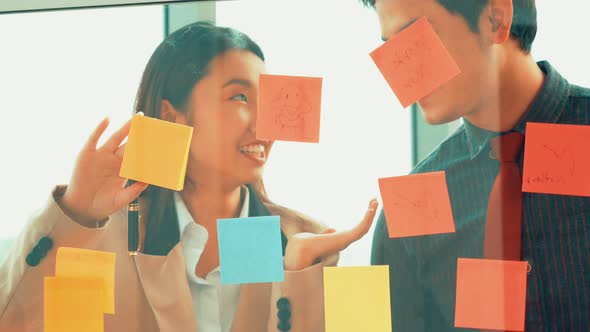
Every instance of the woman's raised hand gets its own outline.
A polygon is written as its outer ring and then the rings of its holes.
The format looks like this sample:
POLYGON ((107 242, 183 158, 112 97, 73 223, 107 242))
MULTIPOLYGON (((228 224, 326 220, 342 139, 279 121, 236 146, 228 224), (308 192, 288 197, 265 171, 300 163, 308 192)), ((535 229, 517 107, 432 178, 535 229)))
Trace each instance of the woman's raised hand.
POLYGON ((309 233, 298 233, 292 236, 288 241, 284 259, 285 270, 295 271, 301 270, 310 266, 318 259, 333 255, 343 250, 356 241, 360 239, 369 231, 376 213, 378 203, 374 198, 370 203, 369 207, 364 217, 360 223, 350 230, 340 231, 330 228, 319 234, 309 233))
POLYGON ((119 176, 124 149, 121 144, 128 134, 130 126, 130 120, 112 135, 103 146, 97 148, 99 140, 109 124, 109 119, 104 118, 89 138, 79 154, 72 175, 70 182, 63 196, 59 202, 63 210, 73 219, 82 225, 89 226, 103 220, 116 211, 126 206, 143 192, 147 188, 147 184, 138 182, 128 187, 125 187, 127 181, 119 176))

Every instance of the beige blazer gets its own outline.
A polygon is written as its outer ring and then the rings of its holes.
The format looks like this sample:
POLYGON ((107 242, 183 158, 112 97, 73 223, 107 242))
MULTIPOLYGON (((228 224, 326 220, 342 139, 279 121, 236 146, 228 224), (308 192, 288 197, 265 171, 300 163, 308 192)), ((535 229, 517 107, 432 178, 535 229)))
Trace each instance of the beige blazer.
MULTIPOLYGON (((115 315, 104 315, 105 331, 197 331, 189 286, 185 273, 185 265, 180 244, 176 245, 167 256, 154 256, 143 254, 129 256, 127 252, 127 214, 124 209, 112 215, 103 227, 92 229, 81 226, 64 214, 55 199, 64 193, 65 186, 57 186, 44 208, 33 217, 18 238, 13 249, 0 267, 0 331, 43 331, 43 290, 44 276, 55 276, 55 261, 57 248, 64 246, 116 252, 115 287, 115 315), (46 236, 53 240, 53 246, 37 266, 29 266, 26 262, 26 257, 41 238, 46 236)), ((278 331, 278 323, 276 301, 282 297, 287 297, 291 304, 291 331, 301 332, 324 331, 323 276, 323 266, 336 265, 339 256, 333 256, 300 272, 285 271, 285 282, 252 284, 241 285, 239 300, 231 332, 278 331)), ((308 226, 301 225, 281 219, 281 227, 287 238, 298 232, 309 231, 308 226)))

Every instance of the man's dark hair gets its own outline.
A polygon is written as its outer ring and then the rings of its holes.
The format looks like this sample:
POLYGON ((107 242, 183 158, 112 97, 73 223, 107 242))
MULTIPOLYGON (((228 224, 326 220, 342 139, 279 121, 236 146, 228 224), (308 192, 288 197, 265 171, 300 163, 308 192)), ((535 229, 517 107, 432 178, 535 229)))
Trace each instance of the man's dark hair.
MULTIPOLYGON (((537 30, 537 14, 535 0, 513 0, 513 21, 511 29, 511 36, 518 41, 522 50, 528 53, 531 51, 532 44, 535 38, 537 30)), ((482 11, 489 2, 489 0, 435 0, 453 14, 458 14, 464 17, 471 30, 475 33, 479 33, 479 21, 482 11)), ((360 0, 365 6, 375 8, 375 0, 360 0)))

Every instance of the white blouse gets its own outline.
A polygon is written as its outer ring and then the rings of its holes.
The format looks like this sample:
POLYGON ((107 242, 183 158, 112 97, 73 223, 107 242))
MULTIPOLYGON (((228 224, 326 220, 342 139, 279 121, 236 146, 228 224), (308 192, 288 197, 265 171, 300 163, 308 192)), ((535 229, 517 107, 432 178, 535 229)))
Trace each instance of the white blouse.
MULTIPOLYGON (((192 297, 193 307, 199 332, 230 332, 238 302, 240 285, 220 285, 220 270, 218 266, 214 269, 203 279, 195 274, 196 266, 208 240, 208 232, 205 228, 194 221, 179 193, 175 193, 175 203, 181 234, 181 242, 185 263, 186 271, 192 297)), ((248 217, 249 209, 249 193, 246 188, 242 207, 239 217, 248 217)))

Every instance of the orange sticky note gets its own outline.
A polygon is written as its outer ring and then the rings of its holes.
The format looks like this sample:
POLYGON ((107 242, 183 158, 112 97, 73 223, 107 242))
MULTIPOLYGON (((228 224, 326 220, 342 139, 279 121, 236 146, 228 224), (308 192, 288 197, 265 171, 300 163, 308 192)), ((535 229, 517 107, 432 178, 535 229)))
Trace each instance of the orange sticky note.
POLYGON ((527 123, 526 132, 522 191, 526 192, 580 196, 590 196, 590 126, 549 124, 543 123, 527 123))
POLYGON ((256 135, 257 139, 266 140, 278 140, 319 143, 322 78, 314 77, 305 77, 261 74, 259 81, 258 109, 256 135))
POLYGON ((389 280, 389 265, 379 266, 343 267, 324 267, 324 284, 325 332, 357 332, 361 331, 380 332, 390 332, 392 328, 389 280))
POLYGON ((390 238, 417 236, 455 232, 454 220, 447 187, 445 171, 428 173, 415 174, 404 176, 378 179, 390 238))
POLYGON ((44 277, 44 332, 104 332, 104 316, 103 312, 104 298, 104 280, 100 278, 56 277, 44 277))
POLYGON ((115 274, 115 261, 116 255, 115 253, 68 247, 60 247, 57 252, 55 272, 57 277, 72 277, 95 278, 104 279, 104 291, 105 295, 103 301, 102 312, 111 314, 115 314, 115 298, 114 294, 115 274))
POLYGON ((121 177, 158 186, 169 189, 179 191, 183 188, 193 128, 145 116, 135 115, 132 119, 131 125, 120 171, 121 177))
POLYGON ((369 54, 404 108, 420 100, 460 73, 460 69, 436 33, 426 17, 422 17, 410 26, 388 40, 382 45, 369 54))
POLYGON ((457 281, 455 317, 455 327, 466 328, 520 331, 524 331, 525 323, 527 268, 527 261, 509 261, 459 258, 457 268, 457 281))

